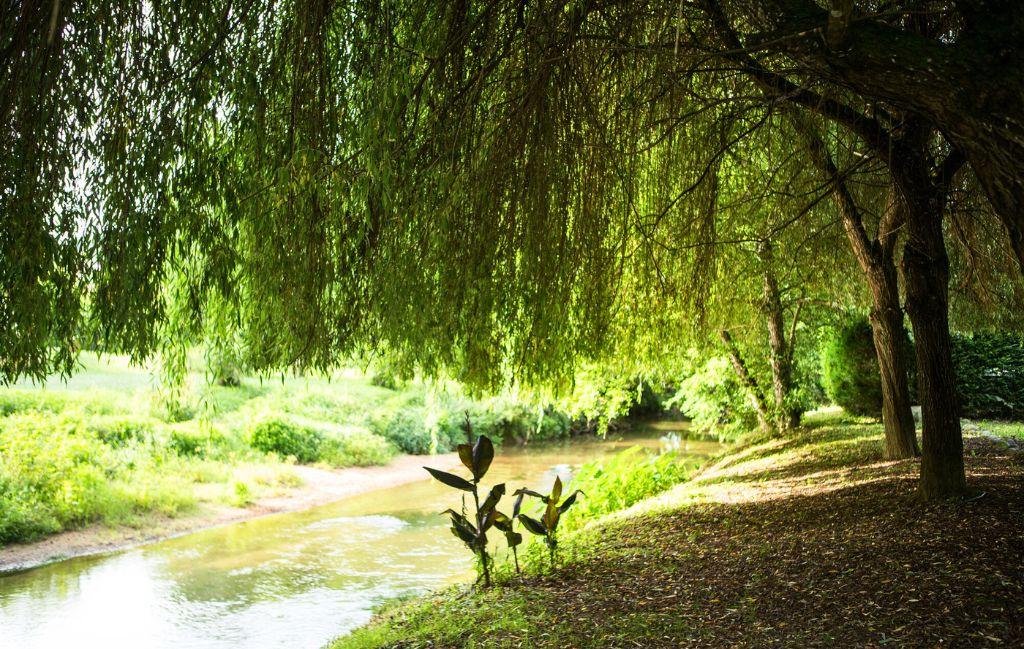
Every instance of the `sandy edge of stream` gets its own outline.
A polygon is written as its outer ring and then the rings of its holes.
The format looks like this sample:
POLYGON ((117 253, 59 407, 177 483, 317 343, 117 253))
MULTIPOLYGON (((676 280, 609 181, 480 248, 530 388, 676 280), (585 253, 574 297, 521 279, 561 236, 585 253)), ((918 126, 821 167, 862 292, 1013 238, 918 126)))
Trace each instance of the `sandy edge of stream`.
POLYGON ((112 528, 100 525, 64 532, 27 544, 13 544, 0 548, 0 574, 27 569, 70 558, 118 551, 196 532, 201 530, 279 513, 298 511, 330 503, 362 493, 397 486, 427 478, 422 466, 426 463, 446 470, 460 464, 456 453, 433 456, 400 455, 385 466, 360 467, 332 470, 308 466, 292 467, 302 480, 302 485, 281 495, 261 498, 245 508, 202 502, 192 513, 176 518, 157 518, 147 520, 143 528, 112 528))

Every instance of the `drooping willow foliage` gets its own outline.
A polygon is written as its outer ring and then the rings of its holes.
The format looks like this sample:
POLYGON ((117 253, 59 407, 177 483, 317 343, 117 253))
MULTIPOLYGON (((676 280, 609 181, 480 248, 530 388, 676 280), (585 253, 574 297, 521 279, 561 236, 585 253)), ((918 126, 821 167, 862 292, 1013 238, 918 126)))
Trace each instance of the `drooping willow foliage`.
MULTIPOLYGON (((618 285, 649 193, 669 194, 678 183, 661 180, 689 163, 688 142, 652 139, 671 130, 658 123, 686 101, 686 89, 651 84, 658 57, 639 58, 577 38, 584 15, 569 4, 557 11, 501 4, 305 2, 26 2, 4 14, 2 193, 3 236, 2 375, 9 379, 69 369, 86 329, 107 345, 143 358, 168 340, 183 341, 228 304, 257 367, 328 367, 341 356, 379 347, 428 369, 453 368, 472 382, 494 384, 510 371, 541 378, 563 372, 577 354, 595 354, 606 333, 618 285)), ((608 31, 645 39, 652 25, 635 14, 612 9, 600 18, 608 31)))
MULTIPOLYGON (((400 367, 450 372, 475 385, 494 386, 514 376, 530 382, 565 380, 578 359, 617 353, 657 354, 645 341, 676 331, 712 304, 712 282, 720 270, 720 194, 741 195, 718 178, 741 164, 730 151, 772 122, 773 106, 736 68, 710 66, 693 37, 702 24, 681 21, 677 2, 453 2, 318 0, 88 2, 27 0, 1 9, 0 168, 0 375, 6 380, 71 370, 77 350, 89 343, 144 358, 157 350, 179 350, 204 331, 241 337, 253 368, 326 369, 346 356, 387 352, 400 367)), ((745 197, 790 210, 807 191, 807 178, 783 201, 770 192, 745 197)), ((766 233, 729 225, 729 237, 764 238, 766 233)), ((800 168, 779 162, 794 179, 800 168)))

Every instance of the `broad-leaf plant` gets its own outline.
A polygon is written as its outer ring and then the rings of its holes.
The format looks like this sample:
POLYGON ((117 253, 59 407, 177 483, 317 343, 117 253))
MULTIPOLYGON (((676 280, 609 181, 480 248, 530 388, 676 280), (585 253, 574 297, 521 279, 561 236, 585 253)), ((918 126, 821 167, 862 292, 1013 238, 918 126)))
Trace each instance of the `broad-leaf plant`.
POLYGON ((562 514, 566 512, 576 501, 582 491, 577 490, 560 502, 563 486, 560 478, 556 477, 551 493, 546 495, 524 488, 516 491, 517 499, 517 507, 524 494, 540 499, 545 505, 543 515, 538 519, 519 513, 518 517, 528 531, 543 538, 549 550, 552 566, 555 562, 557 543, 557 527, 562 514))
MULTIPOLYGON (((487 548, 487 531, 493 526, 505 533, 507 540, 513 536, 511 519, 497 510, 497 504, 505 493, 504 483, 493 486, 481 504, 479 492, 479 484, 489 468, 494 456, 494 448, 490 438, 480 435, 473 444, 467 443, 458 445, 457 450, 462 463, 471 473, 471 479, 466 479, 454 474, 428 467, 424 467, 435 479, 450 487, 472 494, 475 510, 472 520, 468 516, 464 505, 462 513, 449 508, 444 513, 451 517, 451 530, 478 558, 485 588, 490 586, 490 558, 487 548)), ((467 421, 467 430, 471 439, 472 433, 467 421)))

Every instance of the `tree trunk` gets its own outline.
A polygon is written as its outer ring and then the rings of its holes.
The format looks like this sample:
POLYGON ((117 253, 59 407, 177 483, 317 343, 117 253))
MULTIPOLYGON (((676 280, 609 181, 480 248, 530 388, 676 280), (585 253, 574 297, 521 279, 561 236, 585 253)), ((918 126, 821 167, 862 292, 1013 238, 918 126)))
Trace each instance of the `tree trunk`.
POLYGON ((762 391, 756 380, 750 373, 736 345, 728 331, 722 329, 720 336, 735 371, 741 383, 756 414, 760 429, 766 433, 772 430, 771 419, 766 400, 762 391))
POLYGON ((793 340, 787 340, 785 328, 785 316, 780 292, 772 265, 772 255, 771 244, 766 241, 759 246, 759 256, 764 266, 762 310, 766 321, 769 335, 770 364, 772 372, 775 424, 778 430, 788 430, 798 426, 802 413, 800 409, 792 404, 793 375, 791 347, 793 340))
POLYGON ((904 313, 901 306, 894 254, 897 238, 896 232, 906 221, 905 205, 896 186, 890 186, 886 209, 878 228, 878 236, 871 249, 870 268, 865 268, 872 294, 872 309, 870 315, 873 340, 879 367, 883 397, 883 423, 886 433, 885 457, 892 460, 914 457, 919 455, 914 419, 912 414, 905 352, 910 346, 904 323, 904 313))
POLYGON ((871 292, 872 306, 870 317, 874 346, 879 366, 882 391, 882 409, 886 459, 895 460, 918 456, 915 425, 911 409, 906 362, 903 351, 908 341, 904 327, 894 255, 896 232, 905 219, 902 201, 893 187, 885 214, 879 225, 877 238, 870 238, 866 232, 859 207, 813 124, 794 113, 793 123, 801 137, 813 163, 833 186, 833 197, 840 214, 845 233, 871 292))
POLYGON ((871 285, 872 293, 875 298, 870 317, 873 341, 879 365, 882 393, 882 416, 885 433, 885 458, 892 460, 914 457, 919 454, 914 419, 912 414, 905 353, 909 343, 903 321, 903 312, 899 305, 897 289, 894 276, 892 284, 871 285), (885 293, 881 300, 875 293, 885 293))
POLYGON ((907 210, 907 226, 908 236, 903 255, 903 268, 907 297, 907 309, 914 331, 919 393, 922 407, 923 441, 920 487, 925 500, 934 500, 962 495, 966 490, 962 439, 948 320, 948 288, 949 264, 942 233, 942 217, 944 209, 944 191, 928 180, 931 172, 923 165, 913 161, 894 166, 907 210))

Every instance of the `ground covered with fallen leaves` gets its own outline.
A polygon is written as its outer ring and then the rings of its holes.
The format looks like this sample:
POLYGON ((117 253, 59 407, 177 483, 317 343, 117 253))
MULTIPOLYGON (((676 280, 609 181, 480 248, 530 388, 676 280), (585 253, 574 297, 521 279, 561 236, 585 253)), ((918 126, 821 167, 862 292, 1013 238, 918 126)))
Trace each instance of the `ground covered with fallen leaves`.
POLYGON ((968 436, 966 461, 972 497, 966 501, 924 505, 915 494, 917 461, 883 462, 880 426, 837 418, 833 415, 813 420, 790 439, 752 441, 715 460, 691 481, 638 506, 594 523, 565 540, 559 566, 552 570, 537 553, 525 577, 507 576, 503 584, 488 591, 453 589, 387 609, 368 627, 338 641, 336 647, 975 647, 1024 647, 1024 453, 987 436, 968 436))

